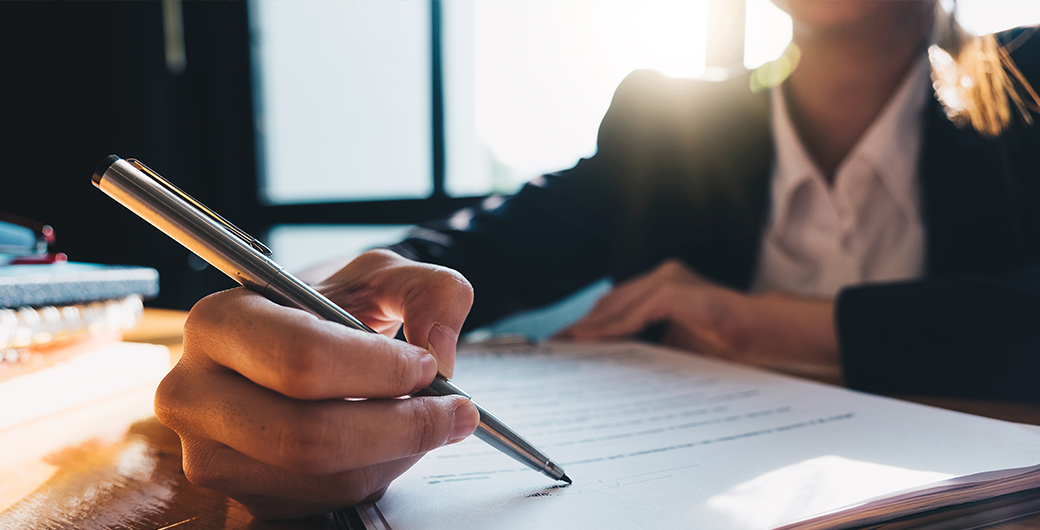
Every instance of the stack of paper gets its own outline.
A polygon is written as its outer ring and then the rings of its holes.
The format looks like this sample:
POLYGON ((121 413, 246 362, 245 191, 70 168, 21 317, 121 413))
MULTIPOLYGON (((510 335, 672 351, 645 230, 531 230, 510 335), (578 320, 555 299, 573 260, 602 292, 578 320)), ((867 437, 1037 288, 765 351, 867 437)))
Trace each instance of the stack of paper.
POLYGON ((1040 487, 1040 429, 907 403, 800 380, 661 348, 634 344, 560 345, 459 352, 455 381, 481 403, 563 466, 574 481, 572 486, 556 483, 506 457, 475 438, 432 452, 392 485, 377 506, 358 511, 374 527, 384 524, 395 530, 425 529, 634 528, 735 530, 845 528, 1040 487))

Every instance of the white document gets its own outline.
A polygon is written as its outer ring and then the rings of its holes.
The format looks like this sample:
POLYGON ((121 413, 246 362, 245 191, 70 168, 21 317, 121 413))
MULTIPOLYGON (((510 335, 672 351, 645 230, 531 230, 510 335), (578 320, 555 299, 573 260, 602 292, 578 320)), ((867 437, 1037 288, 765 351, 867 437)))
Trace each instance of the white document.
MULTIPOLYGON (((501 454, 476 438, 433 451, 393 484, 376 506, 392 530, 574 528, 602 529, 625 528, 751 530, 776 528, 875 498, 953 478, 990 471, 1026 468, 1040 464, 1040 429, 897 401, 729 364, 663 348, 629 343, 596 345, 563 343, 488 351, 460 351, 453 381, 562 466, 575 484, 557 483, 501 454)), ((1040 486, 1036 473, 1010 472, 1024 478, 1008 487, 1011 491, 1040 486)), ((909 508, 880 503, 885 514, 909 508)), ((921 507, 936 503, 937 497, 925 498, 921 507)), ((833 519, 820 527, 837 528, 833 519)))

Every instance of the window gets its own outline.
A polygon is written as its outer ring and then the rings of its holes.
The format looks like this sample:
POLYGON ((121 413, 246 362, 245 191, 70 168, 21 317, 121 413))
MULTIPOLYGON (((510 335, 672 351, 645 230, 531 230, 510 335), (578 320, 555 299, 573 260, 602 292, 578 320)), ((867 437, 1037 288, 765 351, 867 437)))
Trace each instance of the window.
MULTIPOLYGON (((261 198, 274 224, 291 223, 293 228, 276 228, 275 256, 288 252, 288 233, 301 239, 308 230, 327 238, 343 238, 334 250, 349 254, 376 244, 394 242, 407 224, 445 215, 490 193, 511 193, 540 173, 568 168, 581 157, 594 154, 597 128, 618 83, 633 69, 652 68, 673 76, 719 78, 758 66, 777 57, 791 40, 791 20, 768 0, 418 0, 329 2, 318 0, 262 1, 251 4, 261 198), (739 64, 709 64, 708 31, 719 38, 733 40, 739 64), (336 232, 323 224, 356 225, 336 232)), ((972 32, 987 32, 1040 21, 1040 3, 1030 0, 959 0, 959 18, 972 32)), ((306 247, 292 249, 293 260, 308 261, 306 247)))
POLYGON ((251 2, 253 53, 258 65, 255 75, 259 97, 255 99, 258 142, 261 154, 261 201, 270 204, 305 203, 429 196, 432 190, 430 171, 432 160, 429 47, 431 26, 428 2, 416 0, 403 1, 357 0, 346 2, 303 0, 290 2, 251 2))
MULTIPOLYGON (((971 33, 978 35, 997 32, 1015 27, 1040 24, 1040 3, 1033 0, 957 0, 957 18, 960 24, 971 33)), ((949 0, 944 0, 944 6, 949 0)))
POLYGON ((467 193, 512 192, 525 182, 542 173, 571 167, 578 158, 595 153, 597 128, 619 82, 633 69, 654 68, 673 76, 696 77, 704 71, 707 2, 624 0, 496 0, 445 3, 445 52, 447 184, 448 192, 467 193))

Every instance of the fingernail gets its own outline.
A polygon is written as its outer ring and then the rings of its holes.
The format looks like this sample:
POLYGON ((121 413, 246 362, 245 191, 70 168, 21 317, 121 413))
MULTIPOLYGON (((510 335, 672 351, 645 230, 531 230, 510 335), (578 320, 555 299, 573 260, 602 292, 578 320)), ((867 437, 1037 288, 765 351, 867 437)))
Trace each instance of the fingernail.
POLYGON ((479 423, 479 412, 474 403, 470 400, 466 399, 455 408, 452 432, 449 438, 448 444, 456 443, 473 434, 479 423))
POLYGON ((438 371, 438 364, 436 358, 432 355, 425 355, 420 359, 421 373, 421 379, 417 388, 412 392, 416 392, 424 388, 432 382, 438 371))
POLYGON ((428 336, 428 349, 437 359, 439 373, 449 379, 453 376, 453 362, 455 357, 458 337, 452 330, 436 322, 430 330, 428 336))

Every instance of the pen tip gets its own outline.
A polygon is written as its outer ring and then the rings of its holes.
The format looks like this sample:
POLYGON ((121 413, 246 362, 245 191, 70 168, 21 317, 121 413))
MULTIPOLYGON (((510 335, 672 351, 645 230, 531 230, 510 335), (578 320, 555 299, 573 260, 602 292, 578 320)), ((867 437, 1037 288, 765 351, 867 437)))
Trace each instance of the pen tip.
POLYGON ((567 484, 571 484, 573 483, 571 479, 565 474, 560 478, 561 481, 565 481, 567 484))

